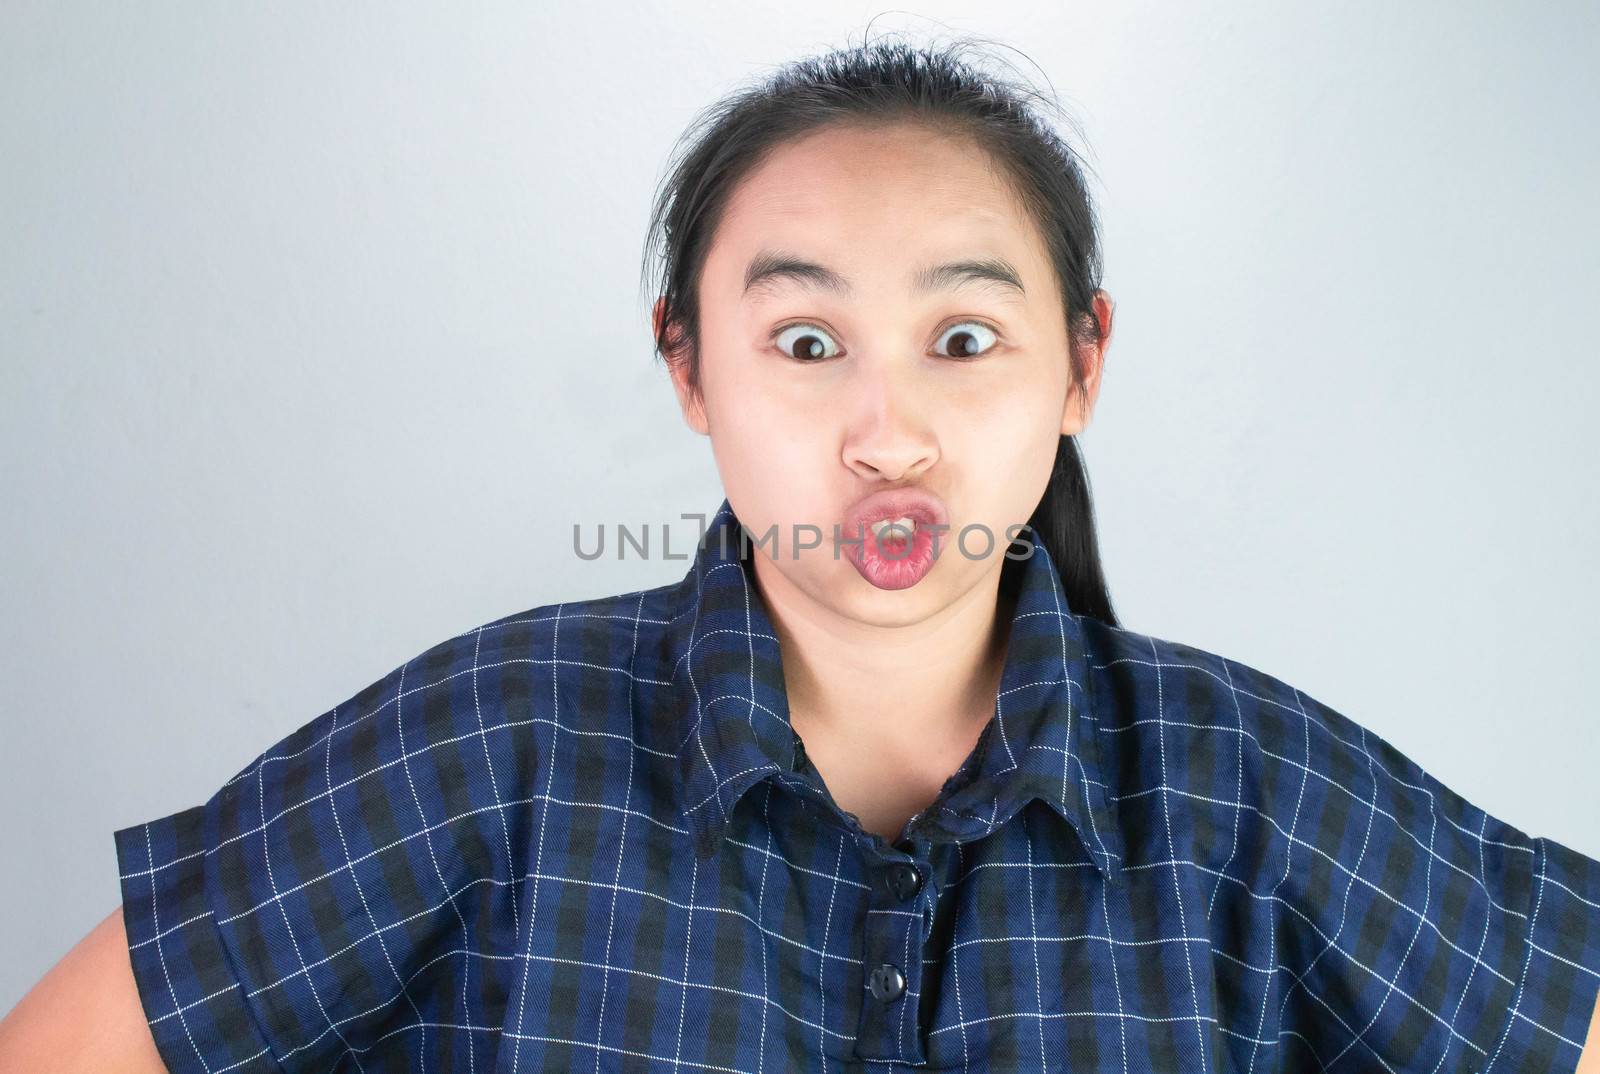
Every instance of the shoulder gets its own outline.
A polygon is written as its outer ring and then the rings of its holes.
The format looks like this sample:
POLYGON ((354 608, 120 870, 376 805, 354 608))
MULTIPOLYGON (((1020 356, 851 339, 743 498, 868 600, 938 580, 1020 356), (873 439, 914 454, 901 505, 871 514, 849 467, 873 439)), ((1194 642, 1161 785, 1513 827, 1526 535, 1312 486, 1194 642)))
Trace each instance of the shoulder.
POLYGON ((650 737, 650 715, 669 699, 674 660, 679 647, 680 595, 673 584, 543 604, 492 620, 432 646, 389 677, 405 672, 405 689, 396 681, 375 695, 420 693, 409 705, 422 700, 449 719, 427 733, 444 736, 475 733, 484 720, 499 720, 512 733, 501 745, 517 754, 519 766, 539 765, 559 756, 564 771, 579 753, 588 757, 650 737))
POLYGON ((519 885, 530 872, 547 806, 583 797, 582 778, 610 770, 595 749, 626 749, 636 700, 632 682, 655 675, 670 601, 667 587, 535 606, 476 625, 426 647, 270 746, 201 805, 115 833, 132 966, 154 1031, 163 1055, 179 1070, 198 1061, 212 1070, 242 1068, 268 1054, 297 1054, 320 1069, 335 1065, 344 1039, 325 1030, 330 1021, 356 1036, 376 1039, 389 1031, 401 1003, 444 1009, 466 990, 446 953, 466 929, 490 948, 508 949, 517 943, 519 885), (306 966, 306 945, 327 955, 306 966))
POLYGON ((1303 1039, 1351 1042, 1346 1023, 1369 1028, 1358 1040, 1392 1069, 1404 1068, 1419 1053, 1465 1056, 1488 1071, 1539 1069, 1575 1061, 1600 988, 1600 862, 1484 811, 1371 728, 1274 674, 1202 648, 1083 619, 1091 692, 1111 790, 1133 869, 1189 863, 1217 939, 1246 962, 1292 968, 1294 987, 1283 992, 1281 1018, 1319 1028, 1303 1039))
MULTIPOLYGON (((1308 794, 1320 800, 1329 793, 1360 793, 1365 802, 1377 797, 1402 812, 1394 819, 1409 826, 1417 818, 1409 814, 1436 793, 1456 797, 1413 759, 1363 723, 1274 673, 1193 644, 1141 633, 1085 619, 1086 652, 1101 730, 1113 735, 1124 734, 1143 743, 1156 733, 1172 735, 1210 765, 1188 765, 1185 777, 1217 789, 1223 758, 1208 742, 1224 743, 1261 801, 1288 798, 1290 806, 1308 794)), ((1469 813, 1472 808, 1455 798, 1451 815, 1469 813)))
POLYGON ((641 666, 652 671, 672 614, 671 587, 664 586, 537 605, 492 619, 438 641, 400 663, 343 703, 349 714, 340 722, 405 712, 404 729, 428 736, 458 731, 463 720, 472 723, 491 718, 520 722, 578 711, 594 719, 621 707, 599 703, 594 686, 628 679, 641 666), (576 691, 563 697, 562 687, 576 691))
POLYGON ((669 601, 666 587, 537 605, 478 624, 428 645, 304 723, 260 754, 218 789, 210 805, 225 846, 267 823, 307 839, 337 829, 329 813, 335 804, 396 818, 393 835, 410 835, 453 818, 495 815, 515 804, 530 805, 539 767, 572 736, 555 734, 557 728, 629 734, 633 692, 623 686, 640 666, 646 679, 655 672, 669 601))
MULTIPOLYGON (((1084 618, 1085 651, 1094 713, 1105 744, 1136 783, 1142 763, 1164 752, 1180 759, 1167 770, 1166 782, 1181 792, 1212 796, 1229 786, 1236 787, 1235 799, 1295 792, 1307 774, 1334 766, 1337 778, 1350 776, 1345 769, 1359 756, 1365 769, 1363 728, 1300 689, 1269 672, 1190 643, 1151 635, 1084 618)), ((1140 786, 1118 788, 1124 795, 1140 786)))
POLYGON ((1359 1046, 1398 1069, 1419 1055, 1462 1055, 1485 1070, 1545 1069, 1554 1058, 1571 1069, 1600 988, 1600 862, 1487 813, 1369 727, 1273 674, 1201 648, 1084 619, 1088 674, 1111 790, 1134 869, 1181 860, 1194 866, 1218 941, 1250 963, 1289 965, 1296 978, 1283 997, 1309 1042, 1359 1046))
MULTIPOLYGON (((1422 898, 1430 879, 1437 895, 1441 876, 1471 881, 1491 872, 1525 872, 1536 851, 1531 836, 1487 813, 1369 726, 1277 675, 1204 648, 1086 620, 1086 647, 1103 749, 1116 760, 1116 793, 1123 811, 1136 819, 1152 786, 1183 800, 1197 861, 1221 854, 1215 865, 1253 885, 1266 876, 1287 896, 1300 889, 1308 904, 1344 887, 1359 870, 1370 895, 1422 898)), ((1515 909, 1526 902, 1527 890, 1509 891, 1515 909)))
MULTIPOLYGON (((1241 719, 1270 726, 1277 722, 1299 730, 1309 714, 1313 717, 1333 711, 1285 681, 1265 671, 1193 644, 1143 633, 1084 617, 1085 653, 1100 701, 1112 724, 1130 724, 1140 719, 1161 720, 1169 716, 1214 715, 1219 707, 1238 726, 1241 719), (1308 714, 1307 705, 1318 711, 1308 714)), ((1342 734, 1355 726, 1336 713, 1335 719, 1349 724, 1336 729, 1342 734)), ((1209 728, 1217 721, 1204 721, 1209 728)))

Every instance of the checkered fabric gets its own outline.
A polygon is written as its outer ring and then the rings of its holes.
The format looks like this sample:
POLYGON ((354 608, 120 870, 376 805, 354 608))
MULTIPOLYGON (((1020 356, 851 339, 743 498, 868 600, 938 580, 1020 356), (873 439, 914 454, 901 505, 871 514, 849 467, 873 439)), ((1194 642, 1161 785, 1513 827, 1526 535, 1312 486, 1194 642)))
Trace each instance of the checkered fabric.
POLYGON ((1017 596, 995 715, 970 755, 892 844, 837 806, 790 725, 778 646, 734 514, 723 500, 681 581, 650 590, 536 607, 442 641, 309 722, 229 779, 207 803, 115 834, 133 969, 158 1047, 172 1071, 729 1071, 1494 1072, 1573 1071, 1600 986, 1600 862, 1486 815, 1372 732, 1275 677, 1214 654, 1071 614, 1047 551, 1006 562, 1002 582, 1017 596))

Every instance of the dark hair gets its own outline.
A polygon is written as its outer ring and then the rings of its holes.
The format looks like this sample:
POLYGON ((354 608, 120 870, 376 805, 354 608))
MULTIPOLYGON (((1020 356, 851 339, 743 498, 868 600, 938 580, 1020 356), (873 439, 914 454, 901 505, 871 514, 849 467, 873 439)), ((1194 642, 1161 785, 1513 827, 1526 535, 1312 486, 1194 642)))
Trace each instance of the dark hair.
MULTIPOLYGON (((919 47, 891 41, 843 48, 786 65, 758 85, 732 94, 703 111, 679 139, 677 159, 657 192, 646 242, 645 283, 658 245, 660 279, 652 289, 662 300, 663 312, 655 331, 655 350, 664 361, 687 361, 686 382, 692 394, 700 393, 698 282, 719 220, 736 185, 777 145, 833 124, 919 123, 937 133, 969 138, 996 160, 1041 234, 1057 277, 1068 328, 1072 384, 1081 386, 1084 374, 1078 348, 1104 342, 1104 329, 1091 308, 1102 277, 1097 222, 1075 152, 1030 107, 1030 102, 1058 111, 1040 92, 979 70, 960 57, 968 40, 941 47, 919 47)), ((1088 476, 1074 436, 1061 436, 1047 488, 1029 521, 1033 541, 1043 544, 1058 568, 1071 611, 1117 625, 1100 562, 1088 476)))

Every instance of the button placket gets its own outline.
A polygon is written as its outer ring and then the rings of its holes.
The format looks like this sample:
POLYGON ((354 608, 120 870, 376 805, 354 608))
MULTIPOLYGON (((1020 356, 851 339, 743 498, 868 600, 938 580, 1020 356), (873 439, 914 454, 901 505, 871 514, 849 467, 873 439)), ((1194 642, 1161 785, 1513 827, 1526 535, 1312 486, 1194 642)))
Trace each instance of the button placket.
POLYGON ((926 1062, 916 1004, 920 993, 927 916, 922 905, 928 865, 901 857, 894 860, 879 859, 873 866, 870 902, 864 920, 862 1000, 854 1053, 856 1058, 919 1064, 926 1062))
POLYGON ((895 862, 887 868, 883 874, 890 894, 903 902, 913 899, 920 890, 922 883, 922 873, 912 862, 895 862))

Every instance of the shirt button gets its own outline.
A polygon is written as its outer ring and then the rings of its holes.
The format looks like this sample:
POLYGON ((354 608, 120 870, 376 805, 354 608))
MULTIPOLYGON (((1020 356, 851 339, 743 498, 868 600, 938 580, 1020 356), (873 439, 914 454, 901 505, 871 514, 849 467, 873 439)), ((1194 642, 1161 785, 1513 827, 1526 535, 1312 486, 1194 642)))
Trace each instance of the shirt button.
POLYGON ((876 999, 887 1003, 900 997, 905 991, 906 981, 899 968, 885 962, 872 971, 868 984, 869 990, 876 999))
POLYGON ((886 874, 886 882, 890 893, 900 900, 908 900, 917 894, 922 884, 922 876, 918 869, 909 863, 900 862, 890 866, 886 874))

